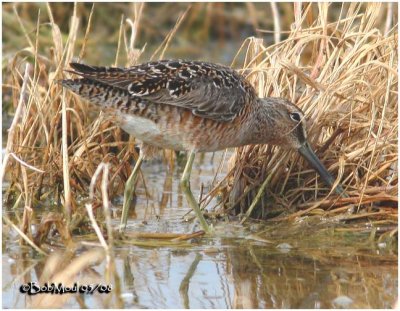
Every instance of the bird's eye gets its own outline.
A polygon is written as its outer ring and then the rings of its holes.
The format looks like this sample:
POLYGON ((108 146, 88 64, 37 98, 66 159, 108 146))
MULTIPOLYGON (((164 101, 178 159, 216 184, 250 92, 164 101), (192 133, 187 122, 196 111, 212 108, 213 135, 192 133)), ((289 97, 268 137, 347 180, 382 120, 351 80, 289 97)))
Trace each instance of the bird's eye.
POLYGON ((290 117, 292 120, 296 122, 300 122, 301 121, 301 117, 299 113, 295 112, 291 113, 290 112, 290 117))

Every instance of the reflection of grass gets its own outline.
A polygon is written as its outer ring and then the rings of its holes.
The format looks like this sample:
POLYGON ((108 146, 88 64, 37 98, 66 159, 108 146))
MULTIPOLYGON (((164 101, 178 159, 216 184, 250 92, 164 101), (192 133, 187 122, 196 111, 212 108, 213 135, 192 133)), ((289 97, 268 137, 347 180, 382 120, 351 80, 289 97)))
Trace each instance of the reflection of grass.
MULTIPOLYGON (((310 251, 315 253, 322 257, 328 252, 333 256, 342 257, 351 250, 352 253, 377 258, 380 256, 370 252, 377 247, 377 243, 387 243, 381 247, 381 251, 386 251, 394 256, 397 251, 396 224, 390 221, 370 220, 367 226, 364 222, 350 223, 339 223, 337 219, 325 219, 317 216, 305 217, 298 221, 271 221, 261 227, 258 227, 257 231, 247 239, 261 242, 263 238, 269 242, 265 246, 273 245, 274 247, 282 243, 288 243, 295 249, 306 252, 310 251), (379 233, 379 238, 376 237, 379 233)), ((315 255, 309 254, 311 257, 315 255)))
POLYGON ((256 232, 256 238, 239 242, 241 246, 231 251, 227 251, 227 266, 231 268, 230 274, 234 276, 235 289, 240 295, 243 288, 239 285, 246 281, 256 288, 247 294, 252 303, 265 302, 265 307, 270 308, 283 305, 292 307, 313 308, 318 304, 320 308, 332 308, 334 299, 343 295, 351 298, 353 308, 379 308, 392 306, 396 298, 397 278, 397 243, 379 249, 376 244, 368 241, 369 232, 360 232, 366 228, 364 224, 357 226, 355 231, 352 227, 310 218, 306 218, 301 222, 291 222, 269 223, 262 232, 256 232), (285 243, 289 244, 291 248, 282 249, 276 246, 285 243), (268 240, 273 243, 263 243, 260 237, 268 240), (353 230, 351 234, 341 230, 353 230))
MULTIPOLYGON (((256 87, 261 96, 281 96, 289 98, 299 104, 310 118, 309 136, 311 141, 319 143, 318 153, 327 166, 347 188, 350 198, 337 200, 320 196, 328 193, 319 189, 309 169, 293 155, 288 155, 266 146, 239 148, 232 161, 235 167, 226 178, 228 187, 216 189, 213 193, 224 194, 224 202, 231 207, 246 206, 251 202, 258 185, 265 179, 267 174, 272 174, 268 188, 278 205, 292 208, 288 217, 321 214, 333 216, 346 214, 350 203, 364 213, 360 217, 391 219, 397 210, 392 207, 397 198, 397 92, 395 88, 397 81, 397 35, 395 28, 384 35, 372 25, 378 23, 379 4, 363 5, 351 5, 339 22, 328 22, 329 11, 327 4, 311 6, 319 14, 315 16, 306 10, 295 12, 295 23, 286 40, 266 48, 260 39, 247 39, 238 55, 244 55, 244 73, 256 87)), ((96 119, 91 107, 69 92, 65 92, 55 81, 71 75, 62 71, 74 57, 104 64, 133 65, 143 55, 137 44, 139 29, 146 29, 146 18, 139 4, 132 5, 132 23, 126 23, 118 16, 113 34, 104 33, 109 21, 101 28, 94 27, 94 19, 107 16, 104 6, 78 5, 82 15, 70 5, 40 4, 40 16, 29 11, 32 7, 25 3, 17 12, 20 16, 19 23, 15 22, 15 13, 10 5, 3 6, 4 24, 8 27, 3 48, 7 61, 3 60, 4 84, 3 95, 9 111, 16 111, 6 150, 6 171, 10 185, 5 192, 6 203, 25 207, 21 216, 17 208, 14 219, 28 239, 35 240, 31 231, 34 209, 43 200, 60 203, 64 212, 57 214, 69 218, 44 216, 42 226, 49 232, 49 223, 61 229, 60 221, 71 232, 79 227, 85 233, 86 212, 80 205, 81 198, 86 198, 90 182, 100 162, 109 162, 108 197, 113 198, 122 193, 124 183, 132 170, 129 161, 138 156, 128 136, 102 114, 96 119), (111 52, 96 51, 92 41, 113 44, 111 52)), ((187 30, 185 22, 195 24, 191 10, 185 11, 188 6, 179 6, 181 15, 174 15, 173 24, 163 28, 166 39, 161 45, 155 59, 174 45, 171 39, 177 37, 175 25, 187 30)), ((100 207, 100 191, 94 191, 92 209, 100 207)), ((65 246, 72 238, 64 231, 65 246)), ((99 182, 94 184, 94 189, 101 189, 99 182)), ((195 4, 193 10, 200 10, 201 6, 195 4)))

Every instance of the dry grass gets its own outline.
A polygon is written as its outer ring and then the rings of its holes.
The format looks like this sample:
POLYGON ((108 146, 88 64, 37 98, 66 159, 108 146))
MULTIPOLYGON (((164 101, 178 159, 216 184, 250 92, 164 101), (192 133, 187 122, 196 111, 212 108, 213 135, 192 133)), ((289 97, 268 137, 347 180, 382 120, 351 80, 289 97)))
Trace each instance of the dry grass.
MULTIPOLYGON (((101 161, 111 163, 109 195, 113 196, 122 191, 124 182, 129 174, 131 169, 128 161, 135 153, 132 145, 128 143, 128 136, 110 122, 104 121, 103 114, 98 118, 92 118, 91 112, 87 105, 63 90, 55 81, 65 77, 63 70, 73 58, 75 51, 84 51, 86 40, 78 46, 77 41, 79 22, 75 9, 71 21, 71 29, 65 44, 59 29, 55 23, 51 24, 53 45, 52 58, 39 54, 37 47, 40 36, 39 31, 43 26, 39 27, 36 41, 31 48, 16 54, 9 64, 9 71, 12 75, 11 85, 13 101, 18 97, 22 89, 20 85, 21 75, 21 69, 26 61, 26 57, 30 58, 35 62, 31 69, 27 90, 24 99, 22 116, 15 127, 13 136, 9 136, 10 151, 31 166, 25 169, 21 162, 9 160, 6 169, 11 184, 6 195, 6 199, 23 192, 24 201, 52 199, 63 202, 67 214, 73 214, 76 210, 78 195, 86 195, 92 177, 101 161), (26 187, 20 183, 21 169, 26 170, 26 187), (61 187, 65 191, 57 191, 61 187)), ((129 56, 134 55, 134 46, 128 42, 125 51, 129 56)), ((50 6, 47 13, 52 16, 50 6)), ((125 28, 126 32, 130 32, 130 28, 125 28)), ((91 28, 89 23, 86 28, 91 28)))
POLYGON ((397 88, 398 44, 397 24, 383 33, 376 28, 383 18, 392 19, 390 9, 387 16, 382 4, 369 4, 363 12, 361 4, 349 4, 336 22, 328 21, 329 4, 318 4, 319 13, 310 24, 309 15, 312 6, 307 6, 295 16, 295 24, 286 40, 266 48, 259 39, 250 38, 238 53, 246 53, 244 72, 253 83, 261 96, 287 97, 303 109, 308 119, 308 132, 309 140, 328 169, 346 189, 350 198, 339 198, 329 195, 329 189, 323 189, 314 171, 295 153, 269 146, 249 146, 237 149, 231 160, 232 169, 226 178, 226 187, 215 190, 224 193, 223 200, 229 208, 241 213, 246 212, 261 185, 266 179, 268 184, 252 216, 265 218, 273 206, 283 206, 289 217, 316 214, 320 215, 345 214, 352 207, 351 212, 368 213, 371 217, 397 219, 398 185, 397 163, 398 159, 398 92, 397 88))
MULTIPOLYGON (((257 216, 265 216, 264 208, 269 202, 284 207, 289 216, 319 214, 326 210, 329 215, 346 214, 349 206, 369 217, 392 219, 397 212, 397 83, 397 26, 381 4, 349 4, 335 23, 328 20, 329 4, 313 5, 314 16, 309 6, 295 11, 295 20, 288 38, 266 48, 261 40, 252 38, 246 41, 239 52, 245 54, 244 73, 255 86, 260 96, 280 96, 289 98, 299 105, 310 119, 309 138, 323 162, 345 187, 351 198, 331 198, 328 189, 321 189, 315 174, 297 155, 268 146, 253 146, 237 149, 230 163, 234 166, 223 183, 210 194, 222 193, 225 206, 237 212, 245 212, 255 196, 261 183, 268 179, 267 189, 259 205, 257 216), (374 26, 381 22, 383 16, 387 29, 382 32, 374 26)), ((5 200, 10 205, 25 205, 23 219, 16 215, 27 241, 35 240, 30 231, 30 209, 44 201, 61 203, 70 232, 87 221, 86 212, 78 202, 88 196, 89 185, 100 162, 108 163, 107 191, 109 199, 122 194, 125 181, 131 173, 130 161, 137 156, 135 149, 127 134, 105 118, 104 114, 92 114, 90 107, 54 82, 69 75, 62 71, 75 56, 83 57, 87 48, 87 38, 91 32, 91 16, 82 30, 75 6, 72 14, 69 34, 62 34, 53 17, 51 6, 47 5, 46 9, 52 23, 43 25, 40 12, 34 33, 26 28, 20 18, 20 27, 25 35, 27 47, 17 52, 8 63, 3 88, 14 108, 19 107, 7 145, 8 159, 3 168, 10 183, 5 193, 5 200), (27 62, 31 63, 25 84, 23 74, 27 62), (45 42, 47 50, 40 45, 45 42)), ((142 51, 135 48, 136 33, 142 10, 139 3, 134 5, 135 21, 121 23, 115 65, 133 65, 142 51), (122 56, 127 60, 124 64, 117 62, 122 56)), ((93 209, 100 206, 101 195, 107 198, 99 180, 93 187, 93 209)), ((159 54, 163 55, 186 11, 181 15, 160 49, 159 54)), ((48 221, 59 222, 61 218, 55 217, 48 221)), ((71 241, 66 233, 65 240, 71 241)))

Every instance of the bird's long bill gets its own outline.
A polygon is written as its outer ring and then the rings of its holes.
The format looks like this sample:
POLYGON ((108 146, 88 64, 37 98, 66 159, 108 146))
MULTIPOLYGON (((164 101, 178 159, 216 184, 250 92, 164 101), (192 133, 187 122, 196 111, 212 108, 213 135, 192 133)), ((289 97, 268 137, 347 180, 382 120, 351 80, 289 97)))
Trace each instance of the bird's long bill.
MULTIPOLYGON (((320 161, 313 151, 308 143, 306 141, 298 150, 299 152, 309 163, 319 174, 324 181, 329 187, 333 186, 335 180, 332 175, 331 175, 320 161)), ((344 194, 344 191, 341 185, 339 185, 335 188, 335 192, 339 194, 340 195, 344 194)))

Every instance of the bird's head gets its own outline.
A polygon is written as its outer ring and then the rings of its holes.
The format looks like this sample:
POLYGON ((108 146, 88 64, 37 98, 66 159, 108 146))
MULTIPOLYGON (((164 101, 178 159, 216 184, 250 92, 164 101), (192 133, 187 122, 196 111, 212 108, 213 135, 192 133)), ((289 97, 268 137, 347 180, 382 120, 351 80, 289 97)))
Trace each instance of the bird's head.
MULTIPOLYGON (((291 102, 282 98, 263 98, 265 99, 260 99, 262 108, 260 113, 265 115, 262 117, 268 121, 265 130, 265 136, 267 136, 270 144, 277 145, 283 147, 297 150, 318 173, 324 181, 329 187, 333 186, 335 180, 318 158, 309 145, 307 138, 307 123, 303 111, 291 102)), ((339 194, 344 194, 343 188, 339 185, 334 190, 339 194)))

